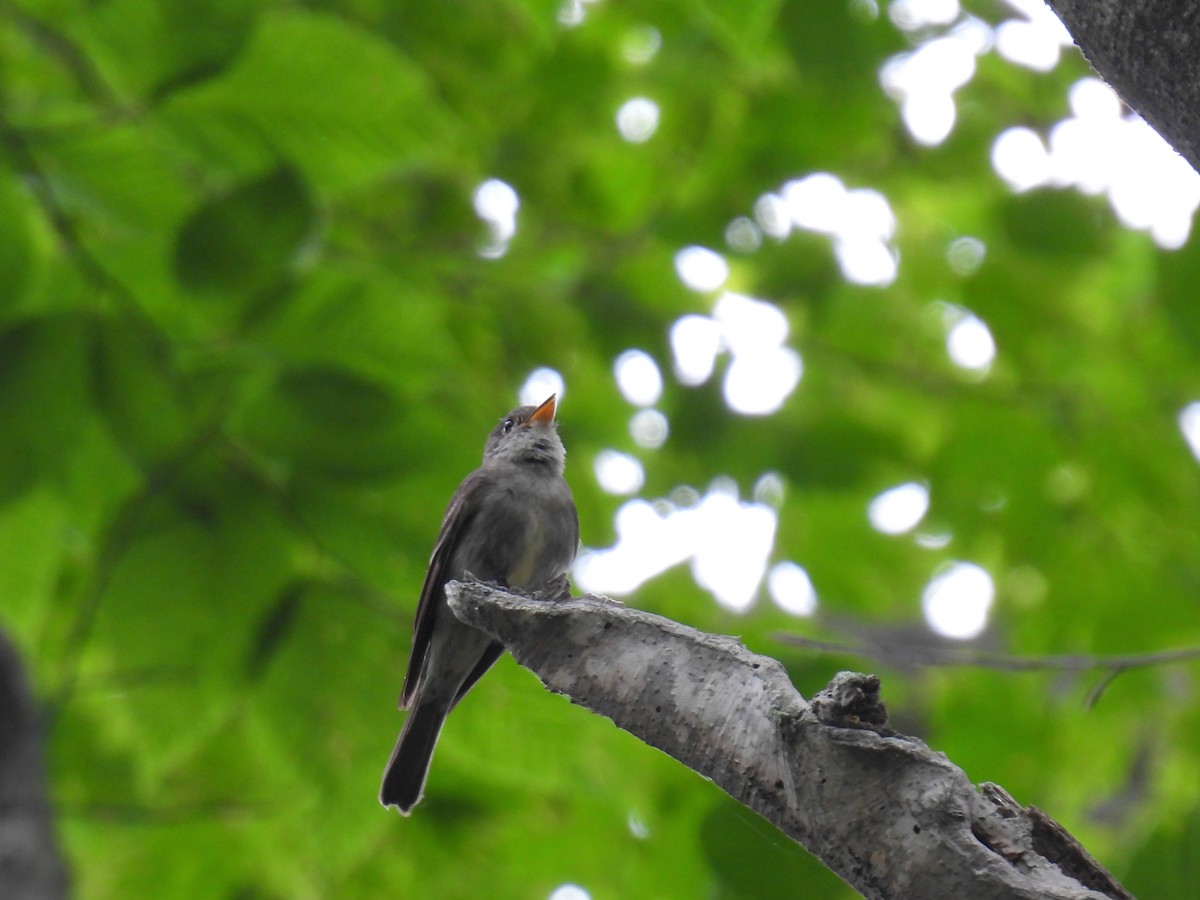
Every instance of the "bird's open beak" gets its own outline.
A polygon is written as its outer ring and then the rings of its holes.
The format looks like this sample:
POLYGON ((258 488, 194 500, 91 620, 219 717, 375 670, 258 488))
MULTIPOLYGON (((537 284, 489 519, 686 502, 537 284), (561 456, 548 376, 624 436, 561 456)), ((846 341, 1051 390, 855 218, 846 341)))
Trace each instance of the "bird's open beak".
POLYGON ((528 421, 529 423, 546 424, 553 422, 556 410, 556 394, 552 394, 549 398, 540 405, 531 415, 528 421))

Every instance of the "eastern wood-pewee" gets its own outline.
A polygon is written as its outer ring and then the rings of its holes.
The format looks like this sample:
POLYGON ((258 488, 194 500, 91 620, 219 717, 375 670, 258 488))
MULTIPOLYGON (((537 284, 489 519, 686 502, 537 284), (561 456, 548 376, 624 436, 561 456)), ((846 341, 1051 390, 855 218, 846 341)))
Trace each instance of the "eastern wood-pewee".
POLYGON ((557 596, 568 591, 565 577, 576 556, 579 540, 578 518, 569 486, 563 477, 565 451, 555 426, 556 399, 553 395, 538 407, 526 406, 513 410, 493 430, 486 441, 482 465, 463 480, 449 503, 431 558, 416 612, 412 650, 400 700, 408 715, 384 773, 379 799, 384 806, 396 805, 404 815, 420 800, 433 751, 446 715, 500 656, 503 646, 487 635, 458 621, 446 603, 444 585, 469 575, 527 593, 557 596))

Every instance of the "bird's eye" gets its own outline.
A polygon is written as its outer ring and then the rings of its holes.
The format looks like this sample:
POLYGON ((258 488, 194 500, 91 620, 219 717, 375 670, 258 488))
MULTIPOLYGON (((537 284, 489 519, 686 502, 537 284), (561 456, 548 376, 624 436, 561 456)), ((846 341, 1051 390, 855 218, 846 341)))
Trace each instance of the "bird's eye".
POLYGON ((503 429, 504 433, 509 433, 513 427, 515 423, 512 418, 507 418, 503 423, 503 429))

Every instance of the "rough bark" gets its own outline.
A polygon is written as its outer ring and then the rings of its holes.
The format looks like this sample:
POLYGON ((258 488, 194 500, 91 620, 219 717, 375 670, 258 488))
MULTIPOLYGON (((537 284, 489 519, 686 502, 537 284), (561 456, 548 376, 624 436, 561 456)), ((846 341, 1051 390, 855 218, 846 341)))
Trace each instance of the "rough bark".
POLYGON ((670 620, 592 596, 550 602, 513 595, 488 585, 452 583, 446 592, 458 618, 495 636, 552 691, 562 693, 697 771, 800 843, 867 898, 898 898, 1123 898, 1131 896, 1060 827, 1037 809, 1022 807, 994 784, 976 789, 958 767, 920 741, 889 729, 876 677, 843 672, 809 704, 794 688, 779 661, 751 653, 734 638, 703 633, 670 620))
POLYGON ((1200 5, 1191 0, 1047 0, 1098 74, 1199 172, 1200 168, 1200 48, 1200 5))
POLYGON ((47 797, 40 724, 36 706, 31 696, 15 648, 0 631, 0 897, 28 900, 57 900, 67 895, 68 881, 65 866, 58 852, 53 833, 51 808, 47 797))

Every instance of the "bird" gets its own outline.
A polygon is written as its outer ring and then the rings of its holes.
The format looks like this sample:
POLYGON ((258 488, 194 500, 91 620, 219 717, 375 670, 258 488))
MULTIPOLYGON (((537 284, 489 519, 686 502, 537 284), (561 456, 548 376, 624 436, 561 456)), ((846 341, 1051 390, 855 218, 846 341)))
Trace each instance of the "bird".
POLYGON ((566 452, 556 428, 557 394, 540 404, 517 407, 500 420, 486 439, 482 464, 461 482, 449 503, 435 543, 417 607, 411 652, 398 706, 409 712, 385 769, 379 797, 384 808, 394 806, 406 816, 421 799, 432 755, 446 716, 503 653, 503 646, 489 635, 459 621, 447 605, 445 584, 470 577, 543 599, 558 599, 569 595, 567 576, 579 548, 579 522, 572 494, 563 474, 566 452))

